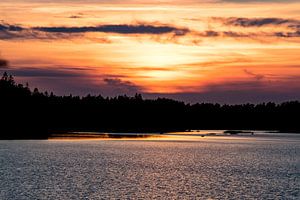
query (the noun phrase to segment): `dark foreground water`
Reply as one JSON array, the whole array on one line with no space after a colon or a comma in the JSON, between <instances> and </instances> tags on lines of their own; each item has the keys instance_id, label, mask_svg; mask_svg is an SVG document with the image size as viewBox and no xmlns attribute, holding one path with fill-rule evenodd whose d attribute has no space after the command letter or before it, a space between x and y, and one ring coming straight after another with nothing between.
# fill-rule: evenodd
<instances>
[{"instance_id":1,"label":"dark foreground water","mask_svg":"<svg viewBox=\"0 0 300 200\"><path fill-rule=\"evenodd\" d=\"M292 135L283 136L237 136L194 138L189 139L182 137L163 139L130 141L126 140L62 141L0 141L0 200L13 199L113 199L223 199L227 198L234 199L300 199L300 135Z\"/></svg>"}]
</instances>

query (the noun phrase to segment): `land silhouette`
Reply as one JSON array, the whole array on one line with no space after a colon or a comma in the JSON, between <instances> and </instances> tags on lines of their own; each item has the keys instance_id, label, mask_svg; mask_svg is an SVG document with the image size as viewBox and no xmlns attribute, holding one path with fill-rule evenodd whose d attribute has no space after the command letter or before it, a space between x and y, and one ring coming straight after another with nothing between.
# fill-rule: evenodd
<instances>
[{"instance_id":1,"label":"land silhouette","mask_svg":"<svg viewBox=\"0 0 300 200\"><path fill-rule=\"evenodd\" d=\"M224 105L208 103L202 103L190 104L170 99L163 98L151 99L143 99L142 95L138 94L132 97L126 95L114 97L93 96L89 95L81 97L79 96L58 96L52 93L45 92L41 92L36 88L32 91L29 86L16 83L13 76L4 73L0 81L1 120L0 139L46 139L53 133L57 134L76 131L79 132L131 132L135 133L152 132L162 133L166 132L204 129L215 130L219 129L224 130L271 130L285 132L300 132L300 124L297 117L300 112L300 102L294 101L277 104L271 102L258 104Z\"/></svg>"}]
</instances>

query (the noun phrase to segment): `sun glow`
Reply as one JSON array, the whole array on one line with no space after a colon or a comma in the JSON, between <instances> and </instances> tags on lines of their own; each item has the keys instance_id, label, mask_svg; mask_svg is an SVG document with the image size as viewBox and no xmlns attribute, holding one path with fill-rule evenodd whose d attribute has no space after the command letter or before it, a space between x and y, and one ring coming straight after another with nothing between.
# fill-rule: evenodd
<instances>
[{"instance_id":1,"label":"sun glow","mask_svg":"<svg viewBox=\"0 0 300 200\"><path fill-rule=\"evenodd\" d=\"M167 69L171 69L171 66L183 64L190 62L190 60L194 59L192 56L187 53L185 49L173 44L172 44L150 43L148 44L142 44L138 46L132 47L133 48L134 56L133 60L136 64L140 66L159 67L164 67Z\"/></svg>"},{"instance_id":2,"label":"sun glow","mask_svg":"<svg viewBox=\"0 0 300 200\"><path fill-rule=\"evenodd\" d=\"M169 71L155 70L151 70L153 71L145 72L144 74L145 76L149 76L148 77L153 79L154 80L174 80L179 79L186 75L186 73L181 71Z\"/></svg>"},{"instance_id":3,"label":"sun glow","mask_svg":"<svg viewBox=\"0 0 300 200\"><path fill-rule=\"evenodd\" d=\"M282 91L300 88L299 73L299 46L300 38L299 29L300 17L299 13L300 3L295 3L255 3L242 3L225 1L221 4L217 1L188 1L178 0L149 3L143 0L107 1L90 1L78 0L66 3L61 3L39 0L1 0L0 5L0 12L2 16L0 26L0 52L2 57L9 61L11 67L10 71L29 84L36 82L39 87L44 86L47 90L56 92L56 88L61 88L61 83L52 80L60 79L66 86L64 93L73 89L80 94L86 94L86 87L95 92L117 95L129 91L135 92L168 93L176 92L187 93L209 91L227 91L261 89L272 91L275 87Z\"/></svg>"}]
</instances>

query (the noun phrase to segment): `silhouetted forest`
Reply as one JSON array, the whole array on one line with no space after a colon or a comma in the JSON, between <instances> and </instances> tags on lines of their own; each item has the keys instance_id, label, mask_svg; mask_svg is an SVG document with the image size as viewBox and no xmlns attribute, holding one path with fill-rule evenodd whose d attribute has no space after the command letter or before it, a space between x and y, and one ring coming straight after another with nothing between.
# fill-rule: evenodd
<instances>
[{"instance_id":1,"label":"silhouetted forest","mask_svg":"<svg viewBox=\"0 0 300 200\"><path fill-rule=\"evenodd\" d=\"M298 114L300 114L300 102L296 101L279 104L272 103L233 105L225 105L206 103L188 104L170 99L160 98L153 100L143 99L141 95L137 94L133 97L129 97L125 95L112 98L105 98L100 95L96 96L87 95L83 97L75 96L57 96L52 93L44 92L39 92L37 88L31 91L27 85L17 84L12 76L4 74L0 81L1 118L0 139L43 139L48 137L52 133L75 131L140 132L157 132L180 131L195 129L211 129L237 130L242 129L247 130L276 130L290 132L300 132L300 124L298 120Z\"/></svg>"}]
</instances>

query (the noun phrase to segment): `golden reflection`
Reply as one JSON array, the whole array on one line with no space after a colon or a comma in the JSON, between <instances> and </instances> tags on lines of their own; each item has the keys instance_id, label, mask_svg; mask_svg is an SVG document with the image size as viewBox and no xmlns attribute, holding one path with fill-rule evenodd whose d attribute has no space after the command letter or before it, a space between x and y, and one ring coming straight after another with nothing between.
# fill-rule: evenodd
<instances>
[{"instance_id":1,"label":"golden reflection","mask_svg":"<svg viewBox=\"0 0 300 200\"><path fill-rule=\"evenodd\" d=\"M60 141L71 141L100 140L98 141L112 140L119 141L117 140L132 141L140 141L138 140L145 141L196 141L206 139L214 140L219 139L243 139L253 136L253 134L241 133L240 137L235 137L238 135L233 135L224 134L224 130L203 130L199 131L177 132L161 133L163 134L157 133L109 133L87 132L76 132L53 134L47 140Z\"/></svg>"}]
</instances>

